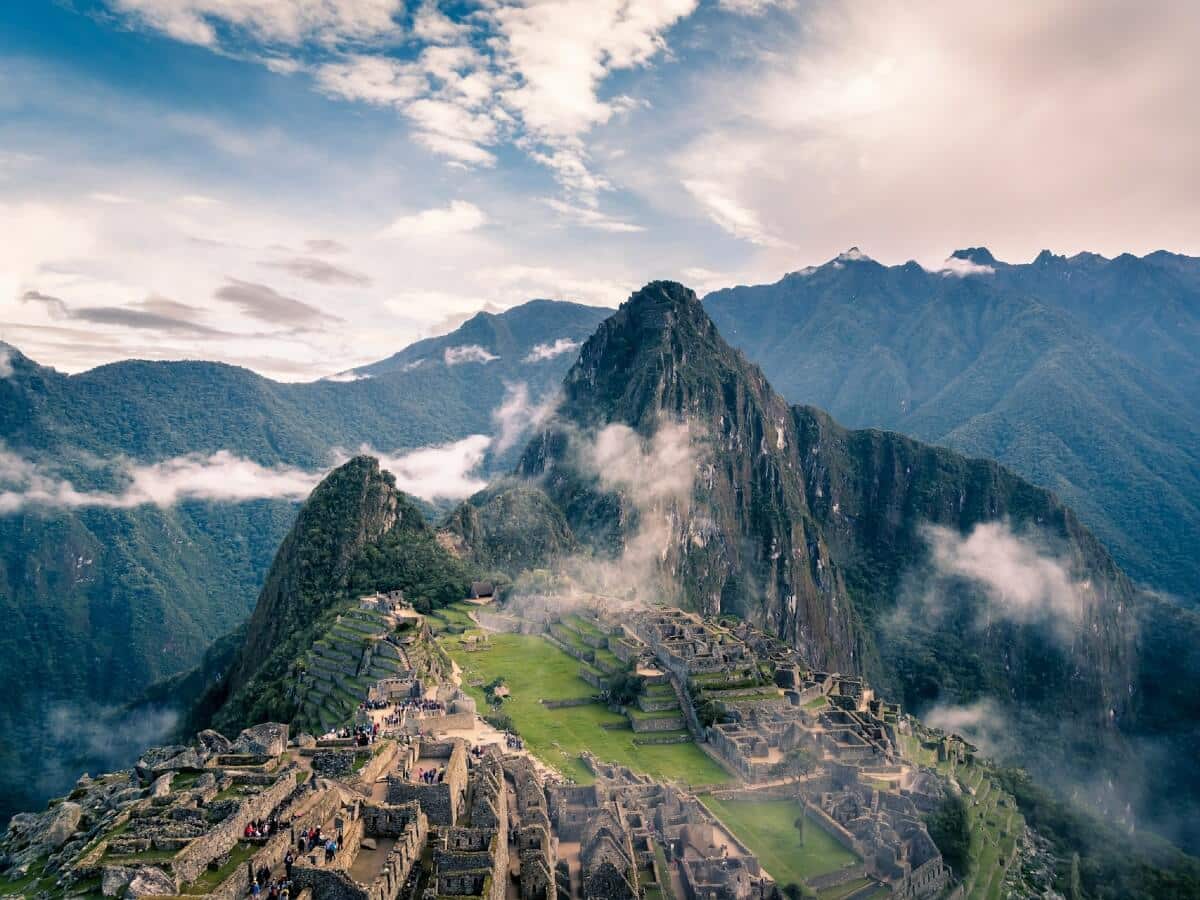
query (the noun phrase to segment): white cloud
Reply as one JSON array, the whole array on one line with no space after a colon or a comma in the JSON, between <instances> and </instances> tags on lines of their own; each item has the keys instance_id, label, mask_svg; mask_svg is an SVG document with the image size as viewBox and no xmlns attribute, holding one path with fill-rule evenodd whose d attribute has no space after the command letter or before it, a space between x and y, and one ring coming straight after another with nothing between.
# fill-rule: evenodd
<instances>
[{"instance_id":1,"label":"white cloud","mask_svg":"<svg viewBox=\"0 0 1200 900\"><path fill-rule=\"evenodd\" d=\"M686 178L682 182L684 187L700 205L712 221L733 236L759 245L772 246L780 244L780 240L768 232L754 209L744 205L732 195L727 186L720 181Z\"/></svg>"},{"instance_id":2,"label":"white cloud","mask_svg":"<svg viewBox=\"0 0 1200 900\"><path fill-rule=\"evenodd\" d=\"M233 503L262 499L304 500L327 473L285 466L267 467L224 450L210 455L193 454L151 464L120 463L118 468L125 485L118 491L82 491L44 467L0 447L0 516L16 513L28 508L78 508L93 507L123 509L148 505L167 507L189 500ZM380 453L365 445L361 451L379 457L382 467L395 474L399 489L427 500L465 498L487 485L476 472L493 440L487 435L473 435L457 442L400 453ZM335 452L335 466L345 462L347 454Z\"/></svg>"},{"instance_id":3,"label":"white cloud","mask_svg":"<svg viewBox=\"0 0 1200 900\"><path fill-rule=\"evenodd\" d=\"M505 396L500 406L493 411L492 418L498 429L494 452L502 453L514 445L529 429L543 424L553 412L558 398L553 395L543 398L540 402L534 403L529 396L528 386L523 382L506 386Z\"/></svg>"},{"instance_id":4,"label":"white cloud","mask_svg":"<svg viewBox=\"0 0 1200 900\"><path fill-rule=\"evenodd\" d=\"M235 28L261 41L292 46L309 39L332 45L344 42L360 42L394 35L399 30L394 18L403 10L402 0L110 0L110 5L116 10L179 41L215 47L221 42L217 24Z\"/></svg>"},{"instance_id":5,"label":"white cloud","mask_svg":"<svg viewBox=\"0 0 1200 900\"><path fill-rule=\"evenodd\" d=\"M631 281L613 281L601 278L587 278L568 270L545 266L511 263L484 269L479 273L494 290L500 291L513 302L534 297L576 300L590 305L614 307L627 298L636 285Z\"/></svg>"},{"instance_id":6,"label":"white cloud","mask_svg":"<svg viewBox=\"0 0 1200 900\"><path fill-rule=\"evenodd\" d=\"M97 191L89 194L89 198L97 202L109 204L122 205L134 202L133 198L117 193L102 191Z\"/></svg>"},{"instance_id":7,"label":"white cloud","mask_svg":"<svg viewBox=\"0 0 1200 900\"><path fill-rule=\"evenodd\" d=\"M412 65L388 57L357 54L320 66L313 75L318 86L326 94L379 105L401 105L422 95L427 89L427 82L423 74Z\"/></svg>"},{"instance_id":8,"label":"white cloud","mask_svg":"<svg viewBox=\"0 0 1200 900\"><path fill-rule=\"evenodd\" d=\"M572 352L581 346L580 342L565 337L556 339L553 343L542 343L534 346L522 361L529 363L535 363L555 358L565 353Z\"/></svg>"},{"instance_id":9,"label":"white cloud","mask_svg":"<svg viewBox=\"0 0 1200 900\"><path fill-rule=\"evenodd\" d=\"M611 217L592 207L569 203L557 198L546 198L542 201L555 212L581 226L603 231L618 233L636 233L645 231L645 228L636 224Z\"/></svg>"},{"instance_id":10,"label":"white cloud","mask_svg":"<svg viewBox=\"0 0 1200 900\"><path fill-rule=\"evenodd\" d=\"M1077 580L1071 575L1068 563L1044 552L1028 539L1017 536L1005 522L978 523L966 537L954 530L940 526L926 526L924 533L931 549L932 562L939 577L963 579L980 588L987 602L983 617L978 623L982 627L997 619L1017 624L1046 626L1068 645L1077 634L1085 613L1095 598L1090 582ZM931 601L935 611L940 601L935 594Z\"/></svg>"},{"instance_id":11,"label":"white cloud","mask_svg":"<svg viewBox=\"0 0 1200 900\"><path fill-rule=\"evenodd\" d=\"M14 372L11 352L7 346L0 345L0 379L7 378L11 376Z\"/></svg>"},{"instance_id":12,"label":"white cloud","mask_svg":"<svg viewBox=\"0 0 1200 900\"><path fill-rule=\"evenodd\" d=\"M718 5L721 9L741 15L758 15L774 7L785 7L793 5L793 0L718 0Z\"/></svg>"},{"instance_id":13,"label":"white cloud","mask_svg":"<svg viewBox=\"0 0 1200 900\"><path fill-rule=\"evenodd\" d=\"M453 21L440 10L438 0L425 0L414 15L413 24L413 34L419 39L433 43L454 43L464 38L469 30L466 26Z\"/></svg>"},{"instance_id":14,"label":"white cloud","mask_svg":"<svg viewBox=\"0 0 1200 900\"><path fill-rule=\"evenodd\" d=\"M619 492L630 498L638 508L647 508L666 501L687 502L690 498L695 472L695 462L690 429L687 423L662 422L649 442L628 426L620 423L607 426L598 433L584 455L588 468L597 475L604 490Z\"/></svg>"},{"instance_id":15,"label":"white cloud","mask_svg":"<svg viewBox=\"0 0 1200 900\"><path fill-rule=\"evenodd\" d=\"M320 380L329 382L340 383L350 383L371 378L372 376L366 373L359 373L352 371L347 371L325 376Z\"/></svg>"},{"instance_id":16,"label":"white cloud","mask_svg":"<svg viewBox=\"0 0 1200 900\"><path fill-rule=\"evenodd\" d=\"M944 261L938 271L945 276L964 277L975 275L990 275L995 273L995 268L990 265L977 263L971 260L959 257L950 257Z\"/></svg>"},{"instance_id":17,"label":"white cloud","mask_svg":"<svg viewBox=\"0 0 1200 900\"><path fill-rule=\"evenodd\" d=\"M1012 728L1008 717L995 702L988 698L968 705L955 705L939 704L921 713L922 720L928 726L961 736L976 746L988 757L998 757L1011 742Z\"/></svg>"},{"instance_id":18,"label":"white cloud","mask_svg":"<svg viewBox=\"0 0 1200 900\"><path fill-rule=\"evenodd\" d=\"M484 488L487 484L477 471L493 441L488 435L473 435L453 443L422 449L398 455L380 454L370 450L364 450L379 457L381 467L395 475L397 487L403 491L430 501L441 499L454 500L464 499Z\"/></svg>"},{"instance_id":19,"label":"white cloud","mask_svg":"<svg viewBox=\"0 0 1200 900\"><path fill-rule=\"evenodd\" d=\"M488 223L488 218L482 210L470 202L459 200L453 200L446 207L427 209L416 213L398 217L382 231L381 236L392 238L427 237L439 237L469 232L481 228Z\"/></svg>"},{"instance_id":20,"label":"white cloud","mask_svg":"<svg viewBox=\"0 0 1200 900\"><path fill-rule=\"evenodd\" d=\"M322 475L290 467L269 468L226 451L219 451L208 456L191 454L148 465L126 462L119 465L126 485L118 492L80 491L71 483L40 466L0 447L0 514L9 514L30 506L77 508L85 507L130 508L146 505L165 507L187 500L235 502L267 498L304 499Z\"/></svg>"},{"instance_id":21,"label":"white cloud","mask_svg":"<svg viewBox=\"0 0 1200 900\"><path fill-rule=\"evenodd\" d=\"M471 344L445 348L443 356L444 362L447 366L451 366L466 363L485 363L500 359L497 355L492 354L480 345Z\"/></svg>"},{"instance_id":22,"label":"white cloud","mask_svg":"<svg viewBox=\"0 0 1200 900\"><path fill-rule=\"evenodd\" d=\"M967 235L1006 258L1030 258L1043 247L1113 253L1195 247L1189 226L1200 198L1200 175L1192 162L1200 152L1200 131L1194 118L1177 115L1200 91L1200 68L1195 66L1193 49L1200 41L1200 6L1168 2L1094 10L1075 0L966 5L949 0L798 4L792 29L777 29L768 48L744 68L715 66L676 117L690 122L703 115L705 126L687 130L674 164L680 180L723 229L757 243L767 234L789 246L770 255L780 269L795 268L796 249L811 260L854 243L869 245L883 258L897 263L913 258L935 267L948 247L960 246Z\"/></svg>"}]
</instances>

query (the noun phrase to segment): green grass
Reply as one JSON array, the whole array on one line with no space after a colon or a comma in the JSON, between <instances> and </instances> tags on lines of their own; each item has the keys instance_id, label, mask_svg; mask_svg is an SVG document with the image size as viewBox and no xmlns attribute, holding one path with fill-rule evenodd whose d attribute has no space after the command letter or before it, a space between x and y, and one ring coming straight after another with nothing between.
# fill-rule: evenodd
<instances>
[{"instance_id":1,"label":"green grass","mask_svg":"<svg viewBox=\"0 0 1200 900\"><path fill-rule=\"evenodd\" d=\"M444 632L448 626L456 626L469 630L479 628L470 617L469 613L474 607L460 602L434 610L427 618L431 629L436 633Z\"/></svg>"},{"instance_id":2,"label":"green grass","mask_svg":"<svg viewBox=\"0 0 1200 900\"><path fill-rule=\"evenodd\" d=\"M653 711L644 711L637 707L633 706L628 707L628 714L631 718L641 720L649 720L668 717L682 717L682 711L676 702L676 705L668 709Z\"/></svg>"},{"instance_id":3,"label":"green grass","mask_svg":"<svg viewBox=\"0 0 1200 900\"><path fill-rule=\"evenodd\" d=\"M245 864L260 848L256 845L240 842L232 848L228 860L216 870L206 870L192 882L182 888L183 894L201 895L210 893L224 882L235 870L240 865Z\"/></svg>"},{"instance_id":4,"label":"green grass","mask_svg":"<svg viewBox=\"0 0 1200 900\"><path fill-rule=\"evenodd\" d=\"M808 878L828 873L858 863L857 857L839 844L810 819L805 827L803 844L793 822L805 811L803 805L794 800L722 800L706 795L701 797L702 802L730 828L739 839L757 855L764 868L780 884L801 883Z\"/></svg>"},{"instance_id":5,"label":"green grass","mask_svg":"<svg viewBox=\"0 0 1200 900\"><path fill-rule=\"evenodd\" d=\"M693 743L652 746L634 745L634 733L628 727L608 731L602 725L627 725L626 718L597 703L549 710L538 701L593 697L595 689L578 676L579 661L537 636L493 633L489 649L465 653L453 638L444 644L464 672L464 683L483 711L486 707L482 688L468 686L473 679L485 684L502 677L512 693L503 703L501 711L510 716L531 751L552 766L583 784L593 780L578 755L588 749L602 760L626 765L657 778L679 780L696 786L726 783L729 776Z\"/></svg>"},{"instance_id":6,"label":"green grass","mask_svg":"<svg viewBox=\"0 0 1200 900\"><path fill-rule=\"evenodd\" d=\"M822 890L817 893L818 900L841 900L869 884L870 880L866 878L860 878L846 883Z\"/></svg>"},{"instance_id":7,"label":"green grass","mask_svg":"<svg viewBox=\"0 0 1200 900\"><path fill-rule=\"evenodd\" d=\"M51 889L57 879L53 876L44 876L45 859L41 859L31 865L28 874L18 880L7 880L0 876L0 896L19 895L28 894Z\"/></svg>"}]
</instances>

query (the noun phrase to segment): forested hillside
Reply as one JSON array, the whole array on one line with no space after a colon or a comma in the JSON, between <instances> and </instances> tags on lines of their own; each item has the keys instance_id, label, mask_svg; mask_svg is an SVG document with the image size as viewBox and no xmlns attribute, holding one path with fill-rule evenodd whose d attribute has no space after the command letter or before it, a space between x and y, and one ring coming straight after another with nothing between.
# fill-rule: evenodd
<instances>
[{"instance_id":1,"label":"forested hillside","mask_svg":"<svg viewBox=\"0 0 1200 900\"><path fill-rule=\"evenodd\" d=\"M980 248L955 253L952 271L930 272L913 263L888 268L856 252L791 274L774 284L717 291L704 300L721 333L756 362L788 401L822 407L848 426L892 429L975 456L994 458L1061 497L1094 530L1133 577L1190 599L1200 595L1200 458L1200 260L1166 253L1109 260L1088 253L1069 258L1044 253L1029 265L1005 265Z\"/></svg>"}]
</instances>

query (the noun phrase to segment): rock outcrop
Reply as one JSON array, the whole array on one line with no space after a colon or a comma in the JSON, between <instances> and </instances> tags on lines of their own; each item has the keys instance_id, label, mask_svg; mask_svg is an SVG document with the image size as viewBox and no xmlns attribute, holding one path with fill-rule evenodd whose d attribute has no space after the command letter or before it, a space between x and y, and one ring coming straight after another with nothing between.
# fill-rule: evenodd
<instances>
[{"instance_id":1,"label":"rock outcrop","mask_svg":"<svg viewBox=\"0 0 1200 900\"><path fill-rule=\"evenodd\" d=\"M918 680L930 676L893 654L894 620L903 581L931 559L925 527L940 524L963 536L979 523L1001 521L1047 534L1079 583L1089 584L1080 618L1065 643L1049 640L1035 627L1000 620L969 627L952 617L915 637L901 649L919 659L953 650L965 672L947 693L987 694L1035 709L1068 709L1090 723L1104 725L1131 708L1133 588L1098 542L1052 494L1025 482L1000 466L881 432L847 432L817 410L790 407L772 389L761 371L725 342L692 292L678 284L656 281L633 295L587 342L565 380L561 406L525 448L516 475L549 498L565 518L573 537L598 556L619 559L647 516L668 526L655 548L658 568L679 591L679 602L704 613L736 613L800 648L816 666L866 674L890 691L920 698ZM619 485L606 485L603 468L580 464L598 435L614 424L629 426L648 449L664 424L687 422L691 444L692 487L687 496L648 507ZM482 518L493 498L473 499Z\"/></svg>"}]
</instances>

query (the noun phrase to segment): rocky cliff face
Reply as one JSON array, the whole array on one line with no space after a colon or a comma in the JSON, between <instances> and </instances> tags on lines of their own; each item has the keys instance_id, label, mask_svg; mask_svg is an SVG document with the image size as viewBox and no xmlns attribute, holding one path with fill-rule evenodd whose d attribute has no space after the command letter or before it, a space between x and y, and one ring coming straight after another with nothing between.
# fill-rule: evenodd
<instances>
[{"instance_id":1,"label":"rocky cliff face","mask_svg":"<svg viewBox=\"0 0 1200 900\"><path fill-rule=\"evenodd\" d=\"M528 445L517 470L521 477L535 481L564 514L573 534L597 555L621 559L648 521L668 523L656 536L655 563L679 589L679 602L706 612L732 612L761 625L798 647L819 667L867 673L905 698L970 700L985 695L1078 714L1099 724L1128 710L1133 659L1132 586L1099 544L1051 493L1030 485L995 463L973 460L889 433L845 431L817 410L790 407L771 388L761 371L725 343L691 291L677 284L657 282L634 294L588 341L566 379L560 411ZM1038 565L1065 565L1064 585L1081 585L1079 616L1065 641L1048 633L1043 616L1021 621L990 614L979 587L951 577L945 587L952 613L914 630L900 613L907 592L931 564L930 526L944 526L963 538L985 521L1052 543L1053 556L1034 557ZM609 478L590 450L614 423L631 427L650 453L640 464L653 468L654 435L680 421L689 425L691 484L685 496L658 494L649 505Z\"/></svg>"}]
</instances>

